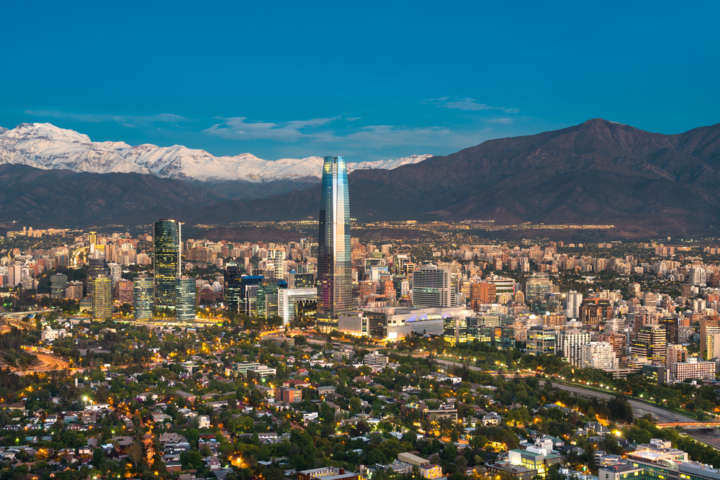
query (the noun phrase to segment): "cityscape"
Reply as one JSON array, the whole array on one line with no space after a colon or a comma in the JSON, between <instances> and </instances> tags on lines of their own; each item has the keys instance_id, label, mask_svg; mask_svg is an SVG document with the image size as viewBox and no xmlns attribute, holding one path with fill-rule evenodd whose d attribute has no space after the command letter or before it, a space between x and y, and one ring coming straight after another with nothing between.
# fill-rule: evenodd
<instances>
[{"instance_id":1,"label":"cityscape","mask_svg":"<svg viewBox=\"0 0 720 480\"><path fill-rule=\"evenodd\" d=\"M481 2L158 2L9 2L2 7L0 86L0 217L0 480L720 480L720 88L716 26L720 5L710 2L501 3Z\"/></svg>"},{"instance_id":2,"label":"cityscape","mask_svg":"<svg viewBox=\"0 0 720 480\"><path fill-rule=\"evenodd\" d=\"M181 220L160 218L144 232L25 227L7 232L2 241L2 430L0 452L4 474L60 478L399 478L719 478L720 451L717 363L720 358L720 245L701 241L629 242L574 242L550 240L466 242L464 228L444 238L381 243L353 238L352 200L344 157L324 158L316 236L287 242L214 241L184 234Z\"/></svg>"}]
</instances>

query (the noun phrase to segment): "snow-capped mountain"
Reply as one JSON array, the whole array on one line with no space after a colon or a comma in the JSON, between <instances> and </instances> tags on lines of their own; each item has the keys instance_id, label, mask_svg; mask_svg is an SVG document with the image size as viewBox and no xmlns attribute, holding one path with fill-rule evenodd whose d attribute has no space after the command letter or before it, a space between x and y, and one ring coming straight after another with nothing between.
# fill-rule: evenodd
<instances>
[{"instance_id":1,"label":"snow-capped mountain","mask_svg":"<svg viewBox=\"0 0 720 480\"><path fill-rule=\"evenodd\" d=\"M63 169L78 172L105 173L130 173L151 174L163 178L190 179L206 181L229 180L240 180L258 182L320 177L323 159L319 156L265 160L248 153L232 156L215 156L203 150L193 149L178 145L164 147L148 144L132 146L122 142L93 142L88 136L69 129L63 129L49 123L23 123L12 129L0 129L0 164L19 164L47 170ZM382 169L393 169L402 165L417 163L426 159L431 155L413 155L404 158L353 163L348 163L348 170L377 168Z\"/></svg>"}]
</instances>

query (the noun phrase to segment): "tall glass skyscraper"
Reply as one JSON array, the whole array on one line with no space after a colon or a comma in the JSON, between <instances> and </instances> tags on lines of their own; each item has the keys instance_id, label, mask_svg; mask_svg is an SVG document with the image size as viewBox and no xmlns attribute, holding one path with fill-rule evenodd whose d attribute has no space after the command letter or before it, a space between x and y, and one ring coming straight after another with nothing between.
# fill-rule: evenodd
<instances>
[{"instance_id":1,"label":"tall glass skyscraper","mask_svg":"<svg viewBox=\"0 0 720 480\"><path fill-rule=\"evenodd\" d=\"M141 274L135 280L133 285L134 297L134 311L136 320L148 320L152 318L153 311L153 279Z\"/></svg>"},{"instance_id":2,"label":"tall glass skyscraper","mask_svg":"<svg viewBox=\"0 0 720 480\"><path fill-rule=\"evenodd\" d=\"M177 286L177 300L176 317L178 321L194 321L196 313L196 289L195 278L186 278L178 279Z\"/></svg>"},{"instance_id":3,"label":"tall glass skyscraper","mask_svg":"<svg viewBox=\"0 0 720 480\"><path fill-rule=\"evenodd\" d=\"M177 302L177 287L181 269L181 250L182 240L180 223L172 219L163 219L155 222L153 232L154 256L154 306L156 314L165 315L173 315Z\"/></svg>"},{"instance_id":4,"label":"tall glass skyscraper","mask_svg":"<svg viewBox=\"0 0 720 480\"><path fill-rule=\"evenodd\" d=\"M111 283L111 279L105 275L99 275L91 281L93 286L92 303L92 310L93 320L98 320L102 321L111 319L113 309Z\"/></svg>"},{"instance_id":5,"label":"tall glass skyscraper","mask_svg":"<svg viewBox=\"0 0 720 480\"><path fill-rule=\"evenodd\" d=\"M322 196L319 214L318 282L318 312L317 316L318 328L322 331L328 331L337 327L339 316L351 310L352 304L350 221L348 180L346 164L342 156L324 158L322 176Z\"/></svg>"}]
</instances>

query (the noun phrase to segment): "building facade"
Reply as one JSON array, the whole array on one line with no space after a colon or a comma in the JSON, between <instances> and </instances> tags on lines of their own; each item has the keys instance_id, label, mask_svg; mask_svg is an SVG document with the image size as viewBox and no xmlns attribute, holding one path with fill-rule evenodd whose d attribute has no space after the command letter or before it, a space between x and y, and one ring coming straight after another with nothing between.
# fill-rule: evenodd
<instances>
[{"instance_id":1,"label":"building facade","mask_svg":"<svg viewBox=\"0 0 720 480\"><path fill-rule=\"evenodd\" d=\"M177 295L177 284L181 270L181 246L182 242L181 223L171 219L163 219L155 222L153 232L154 262L154 309L156 314L166 315L174 313Z\"/></svg>"},{"instance_id":2,"label":"building facade","mask_svg":"<svg viewBox=\"0 0 720 480\"><path fill-rule=\"evenodd\" d=\"M177 321L194 321L196 314L196 283L194 278L180 278L177 283L176 304L175 313Z\"/></svg>"},{"instance_id":3,"label":"building facade","mask_svg":"<svg viewBox=\"0 0 720 480\"><path fill-rule=\"evenodd\" d=\"M152 318L153 312L153 279L144 275L141 275L136 278L133 283L133 292L134 314L135 320L147 320Z\"/></svg>"},{"instance_id":4,"label":"building facade","mask_svg":"<svg viewBox=\"0 0 720 480\"><path fill-rule=\"evenodd\" d=\"M349 194L346 163L342 156L325 157L323 167L321 189L321 203L319 215L318 270L318 328L322 331L328 331L337 328L338 317L352 309L351 252Z\"/></svg>"}]
</instances>

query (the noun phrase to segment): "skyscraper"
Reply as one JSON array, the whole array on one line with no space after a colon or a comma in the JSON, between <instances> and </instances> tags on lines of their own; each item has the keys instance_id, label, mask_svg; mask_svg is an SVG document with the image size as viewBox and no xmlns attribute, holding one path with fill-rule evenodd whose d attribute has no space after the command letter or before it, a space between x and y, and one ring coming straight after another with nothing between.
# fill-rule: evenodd
<instances>
[{"instance_id":1,"label":"skyscraper","mask_svg":"<svg viewBox=\"0 0 720 480\"><path fill-rule=\"evenodd\" d=\"M450 280L450 274L447 270L440 268L432 264L426 264L413 273L413 284L412 293L413 305L419 307L453 307L456 303L455 291Z\"/></svg>"},{"instance_id":2,"label":"skyscraper","mask_svg":"<svg viewBox=\"0 0 720 480\"><path fill-rule=\"evenodd\" d=\"M60 299L64 298L65 294L65 289L67 285L68 281L68 276L63 273L56 273L50 276L50 284L51 298L56 299Z\"/></svg>"},{"instance_id":3,"label":"skyscraper","mask_svg":"<svg viewBox=\"0 0 720 480\"><path fill-rule=\"evenodd\" d=\"M177 296L176 317L178 321L191 321L195 320L196 310L196 283L194 278L189 278L185 277L178 280L177 283Z\"/></svg>"},{"instance_id":4,"label":"skyscraper","mask_svg":"<svg viewBox=\"0 0 720 480\"><path fill-rule=\"evenodd\" d=\"M346 164L342 156L324 158L321 188L322 199L319 214L318 279L318 328L322 331L328 331L336 327L339 316L349 311L352 305L351 256L349 198L348 182Z\"/></svg>"},{"instance_id":5,"label":"skyscraper","mask_svg":"<svg viewBox=\"0 0 720 480\"><path fill-rule=\"evenodd\" d=\"M177 301L177 287L181 269L181 224L174 219L163 219L155 222L153 232L154 258L154 293L155 299L154 304L155 312L159 314L170 314L174 311Z\"/></svg>"},{"instance_id":6,"label":"skyscraper","mask_svg":"<svg viewBox=\"0 0 720 480\"><path fill-rule=\"evenodd\" d=\"M566 317L570 319L575 319L579 318L580 309L583 299L583 294L574 290L570 290L567 295L566 310Z\"/></svg>"},{"instance_id":7,"label":"skyscraper","mask_svg":"<svg viewBox=\"0 0 720 480\"><path fill-rule=\"evenodd\" d=\"M134 311L136 320L146 320L152 318L153 296L153 279L141 274L135 279L133 288L134 298Z\"/></svg>"},{"instance_id":8,"label":"skyscraper","mask_svg":"<svg viewBox=\"0 0 720 480\"><path fill-rule=\"evenodd\" d=\"M227 262L224 274L224 301L229 311L238 313L241 302L242 287L241 280L242 275L240 270L235 262Z\"/></svg>"},{"instance_id":9,"label":"skyscraper","mask_svg":"<svg viewBox=\"0 0 720 480\"><path fill-rule=\"evenodd\" d=\"M102 321L111 319L113 306L112 302L111 283L111 279L107 276L102 274L93 279L92 283L93 287L92 302L92 309L93 319Z\"/></svg>"}]
</instances>

